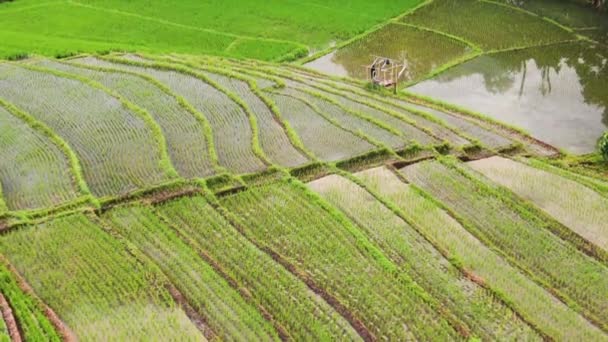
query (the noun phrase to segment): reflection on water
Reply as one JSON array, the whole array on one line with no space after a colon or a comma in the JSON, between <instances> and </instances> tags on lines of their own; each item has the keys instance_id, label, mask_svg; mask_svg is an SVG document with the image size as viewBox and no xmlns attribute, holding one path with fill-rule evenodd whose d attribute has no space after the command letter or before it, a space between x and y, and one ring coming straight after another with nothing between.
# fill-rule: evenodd
<instances>
[{"instance_id":1,"label":"reflection on water","mask_svg":"<svg viewBox=\"0 0 608 342\"><path fill-rule=\"evenodd\" d=\"M367 77L364 66L372 63L374 54L395 59L401 61L405 60L408 67L405 79L410 80L418 78L430 72L435 68L463 55L469 51L468 47L458 42L440 35L398 24L391 24L332 53L304 65L313 69L335 76L346 76L366 80Z\"/></svg>"},{"instance_id":2,"label":"reflection on water","mask_svg":"<svg viewBox=\"0 0 608 342\"><path fill-rule=\"evenodd\" d=\"M537 138L573 153L586 153L594 150L597 139L608 127L608 49L574 43L483 56L451 69L431 80L422 82L408 89L412 92L429 96L485 114L502 121L523 128Z\"/></svg>"}]
</instances>

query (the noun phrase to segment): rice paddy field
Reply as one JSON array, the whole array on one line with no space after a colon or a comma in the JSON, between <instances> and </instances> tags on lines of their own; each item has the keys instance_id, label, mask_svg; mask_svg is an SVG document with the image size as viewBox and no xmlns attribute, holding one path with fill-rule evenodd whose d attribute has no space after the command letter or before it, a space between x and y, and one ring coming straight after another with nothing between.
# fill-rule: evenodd
<instances>
[{"instance_id":1,"label":"rice paddy field","mask_svg":"<svg viewBox=\"0 0 608 342\"><path fill-rule=\"evenodd\" d=\"M554 341L608 341L608 165L593 153L595 141L607 126L605 15L578 2L461 0L399 1L231 1L182 2L90 0L40 2L16 0L0 4L0 83L0 341ZM395 92L367 84L365 66L377 53L406 62L407 70Z\"/></svg>"}]
</instances>

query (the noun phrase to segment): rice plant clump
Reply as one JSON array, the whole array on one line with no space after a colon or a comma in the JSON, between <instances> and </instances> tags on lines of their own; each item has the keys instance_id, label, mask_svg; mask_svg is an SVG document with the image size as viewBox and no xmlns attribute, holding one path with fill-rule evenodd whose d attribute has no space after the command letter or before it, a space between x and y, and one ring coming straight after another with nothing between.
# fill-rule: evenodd
<instances>
[{"instance_id":1,"label":"rice plant clump","mask_svg":"<svg viewBox=\"0 0 608 342\"><path fill-rule=\"evenodd\" d=\"M598 142L598 151L607 162L608 160L608 131L602 135Z\"/></svg>"}]
</instances>

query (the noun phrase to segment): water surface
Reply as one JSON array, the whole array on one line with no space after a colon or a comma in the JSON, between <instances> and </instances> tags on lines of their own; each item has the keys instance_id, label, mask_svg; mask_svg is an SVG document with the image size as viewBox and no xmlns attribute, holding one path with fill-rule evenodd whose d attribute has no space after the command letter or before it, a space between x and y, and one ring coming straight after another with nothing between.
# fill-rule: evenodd
<instances>
[{"instance_id":1,"label":"water surface","mask_svg":"<svg viewBox=\"0 0 608 342\"><path fill-rule=\"evenodd\" d=\"M608 129L608 49L600 45L594 46L578 43L570 43L530 49L486 55L455 67L436 77L408 88L411 92L432 97L470 109L522 128L541 140L555 146L577 154L592 152L600 135Z\"/></svg>"},{"instance_id":2,"label":"water surface","mask_svg":"<svg viewBox=\"0 0 608 342\"><path fill-rule=\"evenodd\" d=\"M392 58L401 61L405 61L408 68L404 76L405 82L422 77L436 68L471 51L469 47L455 40L430 32L421 30L400 24L390 24L332 53L322 57L305 65L306 66L324 73L336 76L346 76L366 80L367 76L365 65L371 64L374 55Z\"/></svg>"}]
</instances>

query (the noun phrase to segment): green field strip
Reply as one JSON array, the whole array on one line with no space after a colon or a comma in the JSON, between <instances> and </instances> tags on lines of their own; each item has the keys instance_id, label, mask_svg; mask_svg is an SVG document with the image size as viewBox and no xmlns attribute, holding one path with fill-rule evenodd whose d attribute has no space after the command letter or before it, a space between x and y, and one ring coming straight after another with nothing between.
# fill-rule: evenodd
<instances>
[{"instance_id":1,"label":"green field strip","mask_svg":"<svg viewBox=\"0 0 608 342\"><path fill-rule=\"evenodd\" d=\"M472 115L454 115L452 106L443 105L450 110L443 109L440 111L428 105L423 106L409 99L407 103L401 96L396 96L386 93L376 94L364 90L361 84L346 82L349 80L337 81L313 70L291 65L284 67L308 80L307 84L318 86L327 91L329 86L337 94L353 94L371 101L376 102L380 105L399 112L403 115L409 116L414 121L423 120L417 125L429 128L439 137L452 142L455 147L465 139L471 141L473 145L481 144L485 147L491 149L503 149L509 147L514 143L497 133L495 129L488 126L488 120L494 126L504 130L503 125L490 119L484 120L486 117L479 114L475 116L483 118L473 121ZM464 110L459 108L459 112ZM513 135L513 131L508 134Z\"/></svg>"},{"instance_id":2,"label":"green field strip","mask_svg":"<svg viewBox=\"0 0 608 342\"><path fill-rule=\"evenodd\" d=\"M81 340L103 340L148 339L162 341L172 338L182 340L201 340L202 336L182 311L174 304L159 275L135 259L124 244L106 233L83 214L76 214L54 219L36 226L27 226L2 236L0 240L0 249L43 301L51 306Z\"/></svg>"},{"instance_id":3,"label":"green field strip","mask_svg":"<svg viewBox=\"0 0 608 342\"><path fill-rule=\"evenodd\" d=\"M286 262L296 271L309 277L328 293L333 296L351 312L362 320L370 333L377 339L404 339L408 338L427 339L458 339L458 334L438 312L433 299L413 281L403 273L346 218L297 181L292 180L253 188L221 199L221 203L243 220L245 235Z\"/></svg>"},{"instance_id":4,"label":"green field strip","mask_svg":"<svg viewBox=\"0 0 608 342\"><path fill-rule=\"evenodd\" d=\"M339 92L333 89L321 86L317 84L310 85L300 78L295 78L290 82L292 87L296 88L300 88L304 91L315 92L321 92L324 96L337 102L350 110L361 113L395 129L402 133L407 138L417 141L426 146L438 144L440 140L429 127L420 126L419 123L409 117L363 98L359 97L354 97L349 94Z\"/></svg>"},{"instance_id":5,"label":"green field strip","mask_svg":"<svg viewBox=\"0 0 608 342\"><path fill-rule=\"evenodd\" d=\"M319 159L326 161L336 161L371 150L374 146L356 136L351 133L336 126L322 116L305 103L292 97L269 92L269 97L274 101L282 115L296 132L303 142L305 147L312 151Z\"/></svg>"},{"instance_id":6,"label":"green field strip","mask_svg":"<svg viewBox=\"0 0 608 342\"><path fill-rule=\"evenodd\" d=\"M287 88L274 92L282 96L286 96L297 100L303 103L317 114L338 128L352 134L374 146L382 149L392 151L390 146L386 145L383 141L378 139L354 124L349 120L341 120L337 118L336 113L331 111L331 109L326 107L324 103L319 103L324 107L321 107L315 102L316 98L312 97L312 100L307 94L296 91L292 88ZM414 145L416 142L412 142Z\"/></svg>"},{"instance_id":7,"label":"green field strip","mask_svg":"<svg viewBox=\"0 0 608 342\"><path fill-rule=\"evenodd\" d=\"M551 232L556 236L569 243L583 253L598 261L608 267L608 254L605 248L603 248L581 235L583 230L588 228L579 228L579 231L573 228L567 226L554 217L548 212L531 201L517 194L497 181L493 181L488 177L470 167L461 164L455 163L453 158L444 160L444 163L460 173L474 182L487 187L490 193L497 197L501 198L504 204L521 214L524 217L532 217L543 223L545 228ZM603 223L596 224L595 226L588 229L603 231ZM599 200L605 199L592 190L586 189L590 191L589 196L595 196ZM595 203L593 207L603 206L603 203ZM569 184L565 181L564 190L567 190ZM557 205L563 201L552 199ZM577 187L578 183L570 183ZM560 214L560 218L564 218L564 214ZM577 194L572 194L574 199ZM504 159L508 158L506 155Z\"/></svg>"},{"instance_id":8,"label":"green field strip","mask_svg":"<svg viewBox=\"0 0 608 342\"><path fill-rule=\"evenodd\" d=\"M392 148L397 149L405 147L408 143L401 132L383 122L359 112L352 111L339 102L320 93L300 88L293 88L289 87L282 91L303 99L334 119L338 121L343 126L355 131L361 131L372 138Z\"/></svg>"},{"instance_id":9,"label":"green field strip","mask_svg":"<svg viewBox=\"0 0 608 342\"><path fill-rule=\"evenodd\" d=\"M214 144L218 154L220 165L236 173L247 173L259 171L265 168L265 164L258 158L252 144L254 140L253 129L251 125L251 117L236 103L227 95L214 87L213 82L200 73L195 72L183 67L158 63L145 63L119 58L112 58L108 60L99 61L98 65L122 69L145 74L163 83L188 101L192 106L205 115L212 129Z\"/></svg>"},{"instance_id":10,"label":"green field strip","mask_svg":"<svg viewBox=\"0 0 608 342\"><path fill-rule=\"evenodd\" d=\"M39 302L39 299L33 296L22 289L18 279L15 279L10 269L7 267L5 258L2 255L0 265L0 292L8 304L15 320L17 324L19 336L22 340L29 341L62 341L62 338L45 314L45 308L43 304ZM0 338L3 341L11 341L10 337L8 340Z\"/></svg>"},{"instance_id":11,"label":"green field strip","mask_svg":"<svg viewBox=\"0 0 608 342\"><path fill-rule=\"evenodd\" d=\"M227 89L219 83L203 73L195 71L189 68L178 65L178 69L184 73L194 76L204 81L213 88L226 96L239 107L247 116L251 130L251 147L254 154L259 160L267 166L272 164L261 147L259 129L257 119L255 115L245 101L232 91ZM131 62L141 63L141 57L136 55L124 55L120 58L128 63ZM162 63L160 64L156 64L157 67L175 71L175 64L168 64ZM138 64L138 65L144 67L149 67L150 65L146 63ZM251 172L255 172L260 170L249 171Z\"/></svg>"},{"instance_id":12,"label":"green field strip","mask_svg":"<svg viewBox=\"0 0 608 342\"><path fill-rule=\"evenodd\" d=\"M308 161L291 143L283 128L273 114L266 103L255 94L251 89L251 85L243 81L216 73L206 72L207 76L239 96L244 101L248 104L251 111L256 118L260 126L259 133L261 146L272 162L285 167L293 167L301 165Z\"/></svg>"},{"instance_id":13,"label":"green field strip","mask_svg":"<svg viewBox=\"0 0 608 342\"><path fill-rule=\"evenodd\" d=\"M418 127L416 123L398 113L388 110L385 108L361 99L357 97L352 97L346 94L338 93L331 89L315 87L314 91L323 91L325 96L336 100L346 107L357 112L361 112L378 120L386 123L401 131L408 138L415 140L424 145L431 145L439 142L426 127ZM283 77L293 88L305 87L305 82L300 78L288 75L274 69L263 69L275 76Z\"/></svg>"},{"instance_id":14,"label":"green field strip","mask_svg":"<svg viewBox=\"0 0 608 342\"><path fill-rule=\"evenodd\" d=\"M95 70L110 72L119 72L139 77L153 84L164 92L177 100L180 106L190 113L201 127L207 147L207 151L215 172L223 172L224 170L219 165L219 160L213 139L213 133L209 122L205 116L197 110L181 96L174 92L168 87L151 76L126 70L109 67L110 64L93 56L75 57L67 62L74 64L79 67L88 68Z\"/></svg>"},{"instance_id":15,"label":"green field strip","mask_svg":"<svg viewBox=\"0 0 608 342\"><path fill-rule=\"evenodd\" d=\"M608 339L604 333L583 317L553 296L551 292L536 283L522 272L501 257L500 253L485 245L446 212L441 209L441 205L414 185L403 183L398 174L383 167L361 171L354 175L359 179L358 183L397 214L406 220L431 242L450 262L483 286L494 293L496 297L511 308L545 337L556 340L604 340Z\"/></svg>"},{"instance_id":16,"label":"green field strip","mask_svg":"<svg viewBox=\"0 0 608 342\"><path fill-rule=\"evenodd\" d=\"M168 226L155 216L152 209L137 205L118 207L104 214L104 217L118 233L132 243L156 264L166 276L186 298L190 305L202 315L213 332L222 339L247 341L256 340L278 340L279 338L275 330L263 317L254 306L246 302L236 289L232 288L228 282L215 272L214 268L203 260L194 249L189 246Z\"/></svg>"},{"instance_id":17,"label":"green field strip","mask_svg":"<svg viewBox=\"0 0 608 342\"><path fill-rule=\"evenodd\" d=\"M8 206L15 211L56 206L74 199L79 196L69 159L57 145L43 133L38 131L9 111L11 107L3 107L4 101L0 100L0 124L3 128L0 132L0 164L4 165L0 170L0 184L2 188L0 195L4 196L6 204L3 209L4 203L0 203L0 211L6 211Z\"/></svg>"},{"instance_id":18,"label":"green field strip","mask_svg":"<svg viewBox=\"0 0 608 342\"><path fill-rule=\"evenodd\" d=\"M344 81L337 81L313 70L291 65L282 67L297 75L308 85L313 86L321 91L331 90L335 94L347 94L356 95L369 101L385 107L394 112L398 112L400 116L406 118L407 122L411 122L418 127L424 127L428 129L441 140L446 140L455 146L463 146L470 142L475 142L476 139L469 136L454 127L450 126L444 121L427 112L419 110L410 106L406 106L392 98L370 92L363 89L361 84Z\"/></svg>"},{"instance_id":19,"label":"green field strip","mask_svg":"<svg viewBox=\"0 0 608 342\"><path fill-rule=\"evenodd\" d=\"M300 152L300 154L309 160L316 161L316 156L305 147L297 133L290 125L288 121L284 119L273 100L265 94L262 90L268 88L274 88L282 82L279 78L268 79L266 75L242 69L231 68L227 73L225 66L219 65L209 66L216 63L217 59L202 61L185 61L180 59L168 58L173 62L182 63L191 67L209 71L216 73L223 73L232 77L240 79L248 83L251 90L257 97L261 99L271 112L277 122L280 124L292 145Z\"/></svg>"},{"instance_id":20,"label":"green field strip","mask_svg":"<svg viewBox=\"0 0 608 342\"><path fill-rule=\"evenodd\" d=\"M397 104L414 108L414 109L428 113L445 122L456 129L461 131L476 140L482 145L493 150L497 150L508 147L514 143L512 141L494 131L476 124L460 116L456 116L445 111L438 110L434 108L410 102L406 102L401 100L394 100Z\"/></svg>"},{"instance_id":21,"label":"green field strip","mask_svg":"<svg viewBox=\"0 0 608 342\"><path fill-rule=\"evenodd\" d=\"M487 130L508 138L516 144L520 144L526 147L527 150L539 156L554 156L562 152L553 147L533 137L527 132L518 127L501 122L483 114L432 98L409 92L406 90L401 90L399 98L411 104L416 104L431 109L435 109L467 120Z\"/></svg>"},{"instance_id":22,"label":"green field strip","mask_svg":"<svg viewBox=\"0 0 608 342\"><path fill-rule=\"evenodd\" d=\"M11 334L7 325L9 325L13 322L8 320L14 318L10 317L3 317L0 321L0 341L5 342L10 342L11 340ZM0 305L5 306L6 301L2 295L1 293L0 295ZM14 338L19 338L20 340L20 338L19 334Z\"/></svg>"},{"instance_id":23,"label":"green field strip","mask_svg":"<svg viewBox=\"0 0 608 342\"><path fill-rule=\"evenodd\" d=\"M5 65L0 66L3 80L0 82L5 98L51 128L69 144L80 160L84 177L92 192L98 196L106 196L125 192L154 183L160 182L170 176L172 167L162 146L164 139L160 133L154 130L157 124L148 122L153 120L134 106L101 89L63 75L54 75L52 70L36 71L30 66L26 68Z\"/></svg>"},{"instance_id":24,"label":"green field strip","mask_svg":"<svg viewBox=\"0 0 608 342\"><path fill-rule=\"evenodd\" d=\"M155 84L142 77L124 71L113 71L101 68L99 69L87 66L83 67L75 64L67 64L46 60L37 63L44 67L78 75L89 78L120 94L130 101L146 110L160 126L167 142L169 156L180 176L187 178L200 178L209 176L215 173L212 159L208 151L204 126L185 108L180 104L179 100L164 91ZM79 60L75 60L77 64Z\"/></svg>"},{"instance_id":25,"label":"green field strip","mask_svg":"<svg viewBox=\"0 0 608 342\"><path fill-rule=\"evenodd\" d=\"M358 340L358 335L345 319L328 304L320 298L300 280L245 238L202 197L192 198L182 198L159 205L156 211L167 222L171 222L173 227L185 241L218 264L226 275L231 278L238 287L250 294L252 300L266 311L274 323L285 331L289 340L316 340L337 339Z\"/></svg>"},{"instance_id":26,"label":"green field strip","mask_svg":"<svg viewBox=\"0 0 608 342\"><path fill-rule=\"evenodd\" d=\"M4 218L2 217L8 212L8 208L6 204L2 188L2 182L0 179L0 218Z\"/></svg>"},{"instance_id":27,"label":"green field strip","mask_svg":"<svg viewBox=\"0 0 608 342\"><path fill-rule=\"evenodd\" d=\"M84 179L81 164L76 154L65 141L47 126L30 115L11 104L1 99L0 100L0 106L16 118L27 124L32 129L44 135L63 153L69 164L72 173L70 176L75 186L82 197L90 197L94 205L96 201L92 196L88 186Z\"/></svg>"},{"instance_id":28,"label":"green field strip","mask_svg":"<svg viewBox=\"0 0 608 342\"><path fill-rule=\"evenodd\" d=\"M469 167L479 172L494 182L507 188L525 200L529 201L583 238L589 241L605 251L608 251L608 198L601 196L594 191L574 181L504 158L496 156L489 158L467 163Z\"/></svg>"},{"instance_id":29,"label":"green field strip","mask_svg":"<svg viewBox=\"0 0 608 342\"><path fill-rule=\"evenodd\" d=\"M168 155L168 149L166 140L159 125L147 111L130 102L119 94L97 82L88 78L51 69L45 68L41 68L33 64L35 60L31 63L24 63L20 65L24 68L32 71L39 72L48 73L57 77L76 80L95 89L97 89L119 100L122 105L141 119L152 133L153 137L157 144L159 149L159 168L165 173L165 177L169 178L173 178L177 177L177 172L173 166Z\"/></svg>"},{"instance_id":30,"label":"green field strip","mask_svg":"<svg viewBox=\"0 0 608 342\"><path fill-rule=\"evenodd\" d=\"M67 0L67 2L73 5L79 6L109 13L118 14L124 16L128 16L141 19L148 21L153 21L157 23L169 26L172 26L194 30L203 32L216 34L238 39L245 40L262 41L260 42L277 43L295 45L302 48L307 48L305 45L292 41L268 38L260 37L254 37L242 35L205 28L181 24L153 17L148 17L143 15L112 9L98 7L84 4L77 0Z\"/></svg>"},{"instance_id":31,"label":"green field strip","mask_svg":"<svg viewBox=\"0 0 608 342\"><path fill-rule=\"evenodd\" d=\"M572 34L534 15L511 8L484 1L470 0L442 0L435 1L404 18L404 22L425 27L450 34L472 42L485 50L494 50L507 48L515 46L528 45L572 39Z\"/></svg>"},{"instance_id":32,"label":"green field strip","mask_svg":"<svg viewBox=\"0 0 608 342\"><path fill-rule=\"evenodd\" d=\"M320 91L330 91L337 96L347 95L345 96L356 95L360 98L364 98L366 102L374 103L378 106L389 110L416 127L422 127L427 130L430 134L440 140L446 141L456 147L462 147L467 145L474 140L446 123L446 122L428 113L411 107L404 106L396 101L374 96L370 93L358 88L348 86L344 87L338 85L333 81L329 81L307 76L302 76L307 78L306 84ZM388 121L395 121L389 117ZM387 120L385 115L383 120Z\"/></svg>"},{"instance_id":33,"label":"green field strip","mask_svg":"<svg viewBox=\"0 0 608 342\"><path fill-rule=\"evenodd\" d=\"M536 216L526 208L498 193L487 183L476 180L471 173L465 174L454 166L447 166L437 161L419 163L406 167L401 170L406 179L433 197L476 237L485 244L496 250L508 261L555 295L573 309L581 313L599 327L606 331L608 299L604 294L608 292L608 268L604 264L585 254L570 243L553 234L549 229L547 222Z\"/></svg>"},{"instance_id":34,"label":"green field strip","mask_svg":"<svg viewBox=\"0 0 608 342\"><path fill-rule=\"evenodd\" d=\"M572 171L567 169L567 166L561 165L559 161L546 160L527 158L517 158L516 160L538 169L552 173L579 183L591 189L607 198L608 198L608 182L596 178L591 176Z\"/></svg>"},{"instance_id":35,"label":"green field strip","mask_svg":"<svg viewBox=\"0 0 608 342\"><path fill-rule=\"evenodd\" d=\"M396 264L430 294L459 321L471 336L486 340L508 339L519 340L538 340L542 338L524 322L514 317L514 313L507 307L495 299L491 293L467 278L435 249L436 248L411 226L358 185L337 175L332 175L308 183L309 187L330 203L340 209L359 226L369 239L382 249Z\"/></svg>"},{"instance_id":36,"label":"green field strip","mask_svg":"<svg viewBox=\"0 0 608 342\"><path fill-rule=\"evenodd\" d=\"M238 38L232 35L216 32L208 29L160 21L137 14L129 14L113 9L97 7L67 1L46 7L32 7L23 11L2 16L2 26L5 31L10 31L15 34L5 43L10 46L16 46L25 51L37 50L34 52L46 55L55 55L59 50L66 54L72 54L84 51L88 52L117 50L128 51L149 51L169 53L174 52L201 54L227 55L225 48ZM246 38L231 51L229 55L242 58L246 57L270 60L290 58L294 58L309 50L299 43L274 41L262 38ZM49 38L51 43L42 41L43 45L37 45L25 39L30 36L30 32L40 33ZM36 18L28 22L23 18ZM72 41L76 44L70 45L66 40ZM76 21L70 19L76 17L81 19ZM252 44L257 42L259 46Z\"/></svg>"},{"instance_id":37,"label":"green field strip","mask_svg":"<svg viewBox=\"0 0 608 342\"><path fill-rule=\"evenodd\" d=\"M195 62L175 59L171 58L158 59L181 64L194 69L204 70L208 72L208 76L215 75L215 77L225 76L224 80L232 89L232 91L237 93L244 98L246 102L251 103L253 112L261 123L264 129L260 130L260 137L263 150L269 151L269 157L277 164L290 167L301 165L310 159L314 159L314 156L304 148L299 138L282 118L279 111L274 104L261 90L257 78L247 76L228 70L202 62ZM286 137L290 143L285 142Z\"/></svg>"}]
</instances>

